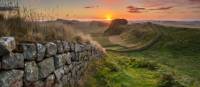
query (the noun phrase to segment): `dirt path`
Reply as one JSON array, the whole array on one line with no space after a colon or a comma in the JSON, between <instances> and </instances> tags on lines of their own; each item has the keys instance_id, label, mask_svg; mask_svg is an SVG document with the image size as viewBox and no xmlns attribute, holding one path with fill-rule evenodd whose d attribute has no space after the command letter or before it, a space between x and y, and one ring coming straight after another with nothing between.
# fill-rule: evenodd
<instances>
[{"instance_id":1,"label":"dirt path","mask_svg":"<svg viewBox=\"0 0 200 87\"><path fill-rule=\"evenodd\" d=\"M124 41L119 35L114 35L116 36L110 36L108 37L110 42L114 44L116 44L126 47L130 48L128 47L136 47L138 45L136 44L129 44Z\"/></svg>"}]
</instances>

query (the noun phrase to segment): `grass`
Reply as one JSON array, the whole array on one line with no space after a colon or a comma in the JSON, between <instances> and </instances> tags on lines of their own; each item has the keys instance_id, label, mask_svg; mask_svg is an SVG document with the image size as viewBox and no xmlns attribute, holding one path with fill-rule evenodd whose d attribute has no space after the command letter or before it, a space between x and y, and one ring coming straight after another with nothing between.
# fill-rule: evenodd
<instances>
[{"instance_id":1,"label":"grass","mask_svg":"<svg viewBox=\"0 0 200 87\"><path fill-rule=\"evenodd\" d=\"M72 29L70 27L62 25L63 24L49 23L43 22L27 21L21 17L15 16L14 17L4 18L0 21L0 26L1 30L0 32L0 36L14 36L17 40L18 41L30 41L34 42L35 41L42 41L59 40L70 40L72 39L74 35Z\"/></svg>"},{"instance_id":2,"label":"grass","mask_svg":"<svg viewBox=\"0 0 200 87\"><path fill-rule=\"evenodd\" d=\"M130 62L130 58L129 60L128 57L123 56L115 54L116 53L109 53L105 60L101 61L97 64L95 62L95 69L96 73L91 76L87 82L85 87L134 87L155 87L157 82L156 79L158 79L157 72L151 71L147 69L139 68L135 68L131 67L131 63L129 66L128 62ZM94 71L94 68L93 69Z\"/></svg>"},{"instance_id":3,"label":"grass","mask_svg":"<svg viewBox=\"0 0 200 87\"><path fill-rule=\"evenodd\" d=\"M128 31L124 32L120 35L123 40L124 38L124 40L126 43L137 44L137 43L144 44L146 43L156 36L155 28L157 28L155 25L151 24L136 24L134 25L135 24L129 26L130 28Z\"/></svg>"},{"instance_id":4,"label":"grass","mask_svg":"<svg viewBox=\"0 0 200 87\"><path fill-rule=\"evenodd\" d=\"M91 35L93 36L95 40L100 41L99 43L103 46L107 46L111 44L112 44L108 39L107 37L102 35L103 34L93 34L95 35Z\"/></svg>"},{"instance_id":5,"label":"grass","mask_svg":"<svg viewBox=\"0 0 200 87\"><path fill-rule=\"evenodd\" d=\"M188 81L184 80L187 78L181 78L186 84L190 84L190 86L196 84L196 85L200 85L200 59L199 61L200 57L200 38L196 38L200 36L200 32L199 30L191 29L186 29L172 28L168 28L166 29L162 29L162 31L164 35L160 41L151 48L147 50L140 52L130 52L128 53L129 57L134 57L132 56L139 58L144 58L149 60L153 60L160 63L165 65L175 70L177 74L184 75L188 75Z\"/></svg>"},{"instance_id":6,"label":"grass","mask_svg":"<svg viewBox=\"0 0 200 87\"><path fill-rule=\"evenodd\" d=\"M94 63L92 70L89 74L87 84L86 82L85 87L134 87L173 87L184 87L182 86L176 86L178 85L176 84L181 85L177 79L176 81L175 75L166 76L162 73L168 73L172 71L168 70L156 63L148 61L149 60L142 60L134 58L127 57L126 55L113 53L114 52L108 52L108 53L107 57L103 60L99 61L96 63ZM149 69L149 66L135 67L132 66L135 65L139 65L137 64L142 65L146 65L146 64L154 66L160 66L159 68L155 69Z\"/></svg>"},{"instance_id":7,"label":"grass","mask_svg":"<svg viewBox=\"0 0 200 87\"><path fill-rule=\"evenodd\" d=\"M200 31L197 29L184 28L166 27L160 27L159 29L163 34L162 38L155 44L150 48L144 51L130 52L123 53L123 57L124 56L128 58L140 59L144 59L147 61L153 61L160 64L162 69L157 70L162 72L160 75L164 75L162 73L171 72L172 74L176 80L172 83L176 83L176 81L177 80L186 87L199 87L200 83L200 44L200 38L198 38L200 35ZM135 69L131 70L133 69L121 70L125 72L121 73L122 74L127 75L127 73L134 72L133 77L138 78L142 76L140 75L149 72L155 73L157 72L153 71L140 67L132 67ZM135 87L143 87L146 83L147 85L148 81L146 78L142 78L147 81L146 82L144 81L141 85L140 83L140 78L135 81L139 81L134 84ZM122 56L117 54L119 54L120 53L112 54L112 53L108 55L110 55L114 56L109 59L108 57L107 60L110 61L115 61L110 59L119 59L117 58ZM120 50L121 48L120 46L114 45L110 47L108 47L109 49ZM153 78L148 82L155 81L161 80L157 78ZM129 78L130 81L134 80L136 79ZM120 67L122 65L116 64ZM123 79L122 79L121 81L127 81ZM155 83L152 87L155 87ZM145 74L148 75L153 75L151 74ZM145 86L147 87L151 87L152 86ZM137 70L139 71L141 72L137 72ZM112 86L110 87L114 87L116 86ZM133 83L135 83L134 82L130 82ZM146 71L141 71L144 70ZM135 84L138 83L137 85Z\"/></svg>"}]
</instances>

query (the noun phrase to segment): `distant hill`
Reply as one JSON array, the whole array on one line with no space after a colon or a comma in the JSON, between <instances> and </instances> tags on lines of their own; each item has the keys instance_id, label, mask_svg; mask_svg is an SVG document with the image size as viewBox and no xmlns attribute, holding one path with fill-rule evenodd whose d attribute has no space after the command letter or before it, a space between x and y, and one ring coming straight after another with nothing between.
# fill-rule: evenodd
<instances>
[{"instance_id":1,"label":"distant hill","mask_svg":"<svg viewBox=\"0 0 200 87\"><path fill-rule=\"evenodd\" d=\"M120 36L125 42L130 43L145 43L149 41L156 36L157 32L156 28L157 29L159 28L158 25L150 23L134 23L136 24L132 24L128 25L129 29L128 31L127 29L127 31L120 34Z\"/></svg>"},{"instance_id":2,"label":"distant hill","mask_svg":"<svg viewBox=\"0 0 200 87\"><path fill-rule=\"evenodd\" d=\"M127 43L136 44L145 43L149 41L156 36L157 30L157 29L161 27L162 26L160 26L156 24L150 23L152 22L137 23L133 23L131 24L125 23L125 21L126 20L122 20L121 19L121 22L124 21L124 22L124 23L119 23L118 23L120 20L114 20L113 20L110 26L104 33L105 35L110 36L117 36L119 41L119 39L124 42ZM118 39L116 38L115 38L114 39ZM118 21L117 23L116 21L117 21ZM118 40L114 40L116 41ZM127 45L129 44L125 44Z\"/></svg>"},{"instance_id":3,"label":"distant hill","mask_svg":"<svg viewBox=\"0 0 200 87\"><path fill-rule=\"evenodd\" d=\"M120 33L127 31L125 30L129 30L128 23L129 22L125 19L116 19L112 20L110 25L106 31L103 33L108 36L113 35L117 35L122 34Z\"/></svg>"},{"instance_id":4,"label":"distant hill","mask_svg":"<svg viewBox=\"0 0 200 87\"><path fill-rule=\"evenodd\" d=\"M178 27L187 28L200 28L200 21L152 21L152 23L166 26Z\"/></svg>"}]
</instances>

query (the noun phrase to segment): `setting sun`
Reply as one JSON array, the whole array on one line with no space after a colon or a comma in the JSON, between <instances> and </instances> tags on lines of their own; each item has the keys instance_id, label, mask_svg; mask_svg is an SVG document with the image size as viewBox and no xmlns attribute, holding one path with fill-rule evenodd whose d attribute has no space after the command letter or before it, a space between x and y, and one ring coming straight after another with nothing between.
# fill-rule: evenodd
<instances>
[{"instance_id":1,"label":"setting sun","mask_svg":"<svg viewBox=\"0 0 200 87\"><path fill-rule=\"evenodd\" d=\"M105 19L109 21L113 19L113 16L111 14L107 14Z\"/></svg>"}]
</instances>

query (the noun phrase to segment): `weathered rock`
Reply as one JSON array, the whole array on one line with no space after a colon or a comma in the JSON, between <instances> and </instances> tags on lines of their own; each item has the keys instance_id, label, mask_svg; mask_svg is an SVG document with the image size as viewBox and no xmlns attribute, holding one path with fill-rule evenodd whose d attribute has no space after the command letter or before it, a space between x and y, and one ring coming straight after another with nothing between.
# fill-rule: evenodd
<instances>
[{"instance_id":1,"label":"weathered rock","mask_svg":"<svg viewBox=\"0 0 200 87\"><path fill-rule=\"evenodd\" d=\"M35 59L37 55L36 49L36 45L34 44L22 44L22 46L24 53L23 51L25 60L35 60Z\"/></svg>"},{"instance_id":2,"label":"weathered rock","mask_svg":"<svg viewBox=\"0 0 200 87\"><path fill-rule=\"evenodd\" d=\"M62 68L64 69L64 73L67 74L68 74L68 73L70 70L69 66L66 65Z\"/></svg>"},{"instance_id":3,"label":"weathered rock","mask_svg":"<svg viewBox=\"0 0 200 87\"><path fill-rule=\"evenodd\" d=\"M74 67L71 72L72 72L73 79L74 78L76 78L76 73L77 69L78 68Z\"/></svg>"},{"instance_id":4,"label":"weathered rock","mask_svg":"<svg viewBox=\"0 0 200 87\"><path fill-rule=\"evenodd\" d=\"M128 21L125 19L116 19L112 21L109 27L104 33L106 35L110 35L108 36L113 35L119 35L125 31L127 30L128 26L127 27Z\"/></svg>"},{"instance_id":5,"label":"weathered rock","mask_svg":"<svg viewBox=\"0 0 200 87\"><path fill-rule=\"evenodd\" d=\"M77 43L75 45L75 52L81 52L82 50L82 45Z\"/></svg>"},{"instance_id":6,"label":"weathered rock","mask_svg":"<svg viewBox=\"0 0 200 87\"><path fill-rule=\"evenodd\" d=\"M64 52L69 52L70 50L70 44L68 42L64 41L62 41L64 50Z\"/></svg>"},{"instance_id":7,"label":"weathered rock","mask_svg":"<svg viewBox=\"0 0 200 87\"><path fill-rule=\"evenodd\" d=\"M24 74L25 72L24 79L25 77L25 81L29 82L33 82L38 80L39 71L36 63L34 62L26 62L25 65L25 70Z\"/></svg>"},{"instance_id":8,"label":"weathered rock","mask_svg":"<svg viewBox=\"0 0 200 87\"><path fill-rule=\"evenodd\" d=\"M2 63L0 61L0 71L2 68Z\"/></svg>"},{"instance_id":9,"label":"weathered rock","mask_svg":"<svg viewBox=\"0 0 200 87\"><path fill-rule=\"evenodd\" d=\"M68 75L64 75L62 79L61 80L63 84L64 85L68 87L70 86L68 86L69 84L69 79L70 79Z\"/></svg>"},{"instance_id":10,"label":"weathered rock","mask_svg":"<svg viewBox=\"0 0 200 87\"><path fill-rule=\"evenodd\" d=\"M18 53L14 54L8 50L8 54L1 56L0 57L0 87L61 87L65 86L74 87L74 86L79 87L77 84L82 76L89 62L88 58L91 56L88 54L93 54L94 56L90 58L95 58L95 55L99 55L98 51L94 46L88 45L92 48L88 48L87 44L75 43L69 43L64 41L57 41L54 43L48 43L45 45L39 44L41 43L31 44L20 44L20 45L19 49L15 49L15 52L23 52L23 54ZM22 75L19 73L13 72L15 71L19 71L23 72ZM21 75L19 79L18 80L18 75ZM21 69L19 70L12 70L14 69ZM1 67L2 64L3 70Z\"/></svg>"},{"instance_id":11,"label":"weathered rock","mask_svg":"<svg viewBox=\"0 0 200 87\"><path fill-rule=\"evenodd\" d=\"M55 70L54 63L54 61L52 57L50 58L48 58L39 63L38 62L39 72L39 77L41 78L45 78L51 73Z\"/></svg>"},{"instance_id":12,"label":"weathered rock","mask_svg":"<svg viewBox=\"0 0 200 87\"><path fill-rule=\"evenodd\" d=\"M69 66L69 70L72 71L73 67L73 64L70 64Z\"/></svg>"},{"instance_id":13,"label":"weathered rock","mask_svg":"<svg viewBox=\"0 0 200 87\"><path fill-rule=\"evenodd\" d=\"M56 41L57 47L58 54L59 53L63 53L64 51L63 47L64 47L62 42L60 41Z\"/></svg>"},{"instance_id":14,"label":"weathered rock","mask_svg":"<svg viewBox=\"0 0 200 87\"><path fill-rule=\"evenodd\" d=\"M71 57L71 61L76 61L78 59L76 58L77 56L75 52L72 52L70 53Z\"/></svg>"},{"instance_id":15,"label":"weathered rock","mask_svg":"<svg viewBox=\"0 0 200 87\"><path fill-rule=\"evenodd\" d=\"M12 70L10 71L4 71L0 73L0 87L23 87L23 82L22 77L23 79L23 73L25 72L18 70Z\"/></svg>"},{"instance_id":16,"label":"weathered rock","mask_svg":"<svg viewBox=\"0 0 200 87\"><path fill-rule=\"evenodd\" d=\"M65 58L68 65L71 64L71 60L72 56L70 53L69 51L68 53L62 56Z\"/></svg>"},{"instance_id":17,"label":"weathered rock","mask_svg":"<svg viewBox=\"0 0 200 87\"><path fill-rule=\"evenodd\" d=\"M62 84L62 82L58 82L54 84L56 85L53 87L67 87L67 86Z\"/></svg>"},{"instance_id":18,"label":"weathered rock","mask_svg":"<svg viewBox=\"0 0 200 87\"><path fill-rule=\"evenodd\" d=\"M75 43L71 42L69 43L70 47L70 51L75 51Z\"/></svg>"},{"instance_id":19,"label":"weathered rock","mask_svg":"<svg viewBox=\"0 0 200 87\"><path fill-rule=\"evenodd\" d=\"M31 87L44 87L45 85L43 81L38 81L34 83L33 83Z\"/></svg>"},{"instance_id":20,"label":"weathered rock","mask_svg":"<svg viewBox=\"0 0 200 87\"><path fill-rule=\"evenodd\" d=\"M59 82L64 75L65 71L64 73L64 68L62 67L58 69L54 72L54 73L57 81Z\"/></svg>"},{"instance_id":21,"label":"weathered rock","mask_svg":"<svg viewBox=\"0 0 200 87\"><path fill-rule=\"evenodd\" d=\"M110 26L116 26L123 25L127 25L128 23L129 22L125 19L115 19L114 21L113 19Z\"/></svg>"},{"instance_id":22,"label":"weathered rock","mask_svg":"<svg viewBox=\"0 0 200 87\"><path fill-rule=\"evenodd\" d=\"M56 55L57 51L57 45L54 43L50 42L45 45L46 47L46 57L50 57L54 55Z\"/></svg>"},{"instance_id":23,"label":"weathered rock","mask_svg":"<svg viewBox=\"0 0 200 87\"><path fill-rule=\"evenodd\" d=\"M54 87L55 81L55 76L53 75L49 75L51 76L48 76L45 82L45 87Z\"/></svg>"},{"instance_id":24,"label":"weathered rock","mask_svg":"<svg viewBox=\"0 0 200 87\"><path fill-rule=\"evenodd\" d=\"M11 51L16 48L16 45L14 37L1 37L0 40L0 44L4 46L10 51Z\"/></svg>"},{"instance_id":25,"label":"weathered rock","mask_svg":"<svg viewBox=\"0 0 200 87\"><path fill-rule=\"evenodd\" d=\"M54 64L56 69L60 68L61 67L66 64L67 58L66 60L66 56L65 58L66 54L61 54L63 55L56 55L54 58Z\"/></svg>"},{"instance_id":26,"label":"weathered rock","mask_svg":"<svg viewBox=\"0 0 200 87\"><path fill-rule=\"evenodd\" d=\"M86 53L88 52L84 51L80 53L79 54L79 59L82 59L83 61L84 57L88 54Z\"/></svg>"},{"instance_id":27,"label":"weathered rock","mask_svg":"<svg viewBox=\"0 0 200 87\"><path fill-rule=\"evenodd\" d=\"M46 47L43 45L38 43L37 45L36 43L37 49L37 59L35 60L39 61L43 60L44 56L45 58Z\"/></svg>"},{"instance_id":28,"label":"weathered rock","mask_svg":"<svg viewBox=\"0 0 200 87\"><path fill-rule=\"evenodd\" d=\"M74 79L70 79L69 81L70 87L75 87L75 80Z\"/></svg>"},{"instance_id":29,"label":"weathered rock","mask_svg":"<svg viewBox=\"0 0 200 87\"><path fill-rule=\"evenodd\" d=\"M0 60L1 58L1 57L5 55L9 55L10 51L4 46L0 44L0 50L1 48L0 53Z\"/></svg>"},{"instance_id":30,"label":"weathered rock","mask_svg":"<svg viewBox=\"0 0 200 87\"><path fill-rule=\"evenodd\" d=\"M24 56L21 54L17 53L15 54L10 54L6 56L5 55L2 59L2 69L11 69L20 68L24 68Z\"/></svg>"}]
</instances>

